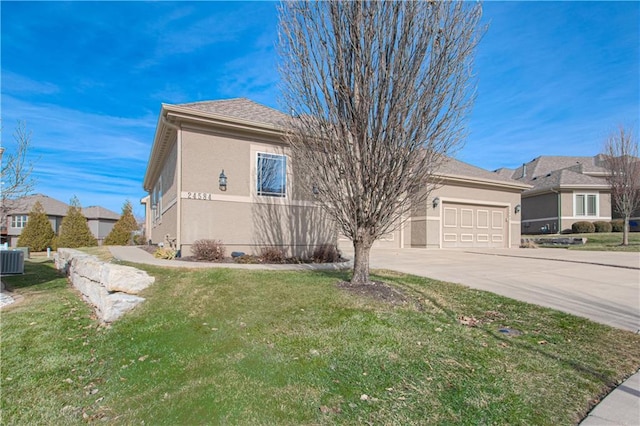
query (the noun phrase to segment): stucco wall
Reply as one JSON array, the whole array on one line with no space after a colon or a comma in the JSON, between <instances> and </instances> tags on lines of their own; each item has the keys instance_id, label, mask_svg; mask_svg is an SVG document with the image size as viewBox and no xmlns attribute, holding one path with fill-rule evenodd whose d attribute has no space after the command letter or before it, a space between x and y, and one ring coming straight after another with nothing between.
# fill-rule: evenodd
<instances>
[{"instance_id":1,"label":"stucco wall","mask_svg":"<svg viewBox=\"0 0 640 426\"><path fill-rule=\"evenodd\" d=\"M307 205L293 205L282 202L264 203L253 202L249 199L239 199L226 201L218 200L198 200L184 199L182 205L183 225L182 240L182 252L185 256L190 254L190 247L198 239L212 239L221 240L228 250L228 255L232 251L240 251L251 254L258 254L263 247L278 247L286 249L289 255L304 256L310 254L317 245L335 243L335 230L331 223L322 212L320 208Z\"/></svg>"}]
</instances>

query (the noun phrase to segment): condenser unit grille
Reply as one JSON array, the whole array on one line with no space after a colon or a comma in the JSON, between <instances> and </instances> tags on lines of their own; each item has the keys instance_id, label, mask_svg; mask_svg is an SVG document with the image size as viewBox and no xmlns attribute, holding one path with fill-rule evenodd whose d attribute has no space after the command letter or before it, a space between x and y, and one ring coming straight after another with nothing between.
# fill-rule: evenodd
<instances>
[{"instance_id":1,"label":"condenser unit grille","mask_svg":"<svg viewBox=\"0 0 640 426\"><path fill-rule=\"evenodd\" d=\"M0 271L1 275L18 274L24 274L24 252L20 250L0 250Z\"/></svg>"}]
</instances>

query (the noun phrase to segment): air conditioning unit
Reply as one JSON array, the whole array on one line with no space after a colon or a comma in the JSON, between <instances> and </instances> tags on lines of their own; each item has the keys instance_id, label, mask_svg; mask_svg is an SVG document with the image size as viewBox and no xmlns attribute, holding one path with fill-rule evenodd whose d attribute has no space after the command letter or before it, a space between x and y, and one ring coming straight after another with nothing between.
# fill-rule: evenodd
<instances>
[{"instance_id":1,"label":"air conditioning unit","mask_svg":"<svg viewBox=\"0 0 640 426\"><path fill-rule=\"evenodd\" d=\"M0 250L0 275L20 274L24 274L24 251L18 250Z\"/></svg>"}]
</instances>

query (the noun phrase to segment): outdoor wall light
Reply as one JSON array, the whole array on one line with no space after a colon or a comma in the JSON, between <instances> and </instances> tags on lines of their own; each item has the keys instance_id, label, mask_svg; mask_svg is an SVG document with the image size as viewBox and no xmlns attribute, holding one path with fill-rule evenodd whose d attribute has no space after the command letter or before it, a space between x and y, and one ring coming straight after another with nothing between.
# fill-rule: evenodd
<instances>
[{"instance_id":1,"label":"outdoor wall light","mask_svg":"<svg viewBox=\"0 0 640 426\"><path fill-rule=\"evenodd\" d=\"M518 204L515 206L515 210L514 210L516 214L520 212L521 210L521 206L522 205Z\"/></svg>"},{"instance_id":2,"label":"outdoor wall light","mask_svg":"<svg viewBox=\"0 0 640 426\"><path fill-rule=\"evenodd\" d=\"M224 169L223 169L219 176L219 189L222 191L226 191L227 187L227 177L224 172Z\"/></svg>"},{"instance_id":3,"label":"outdoor wall light","mask_svg":"<svg viewBox=\"0 0 640 426\"><path fill-rule=\"evenodd\" d=\"M440 202L440 198L439 197L435 197L433 200L432 204L434 209L437 208Z\"/></svg>"},{"instance_id":4,"label":"outdoor wall light","mask_svg":"<svg viewBox=\"0 0 640 426\"><path fill-rule=\"evenodd\" d=\"M318 186L314 184L312 188L312 192L314 195L318 195L320 191L319 190Z\"/></svg>"}]
</instances>

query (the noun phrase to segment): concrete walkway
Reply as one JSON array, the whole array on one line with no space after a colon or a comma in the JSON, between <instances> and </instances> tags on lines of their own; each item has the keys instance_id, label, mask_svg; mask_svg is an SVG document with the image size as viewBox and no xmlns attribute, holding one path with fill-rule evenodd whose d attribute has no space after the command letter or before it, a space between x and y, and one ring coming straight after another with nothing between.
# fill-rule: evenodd
<instances>
[{"instance_id":1,"label":"concrete walkway","mask_svg":"<svg viewBox=\"0 0 640 426\"><path fill-rule=\"evenodd\" d=\"M184 261L177 259L171 260L154 258L153 255L138 247L132 246L109 246L109 250L114 258L122 261L153 265L162 267L195 269L208 268L221 268L242 269L265 270L337 270L346 268L350 266L350 262L335 264L248 264L226 263L216 263L204 262Z\"/></svg>"},{"instance_id":2,"label":"concrete walkway","mask_svg":"<svg viewBox=\"0 0 640 426\"><path fill-rule=\"evenodd\" d=\"M549 307L584 317L612 326L636 332L640 329L640 254L633 253L573 251L558 249L429 250L421 249L383 250L373 249L370 256L371 268L390 269L421 276L462 284L527 302ZM640 371L619 386L598 404L580 424L581 426L614 425L635 426L640 425ZM121 260L167 267L202 268L219 267L280 270L338 269L349 265L256 265L218 264L155 259L148 253L136 247L109 247L113 256ZM340 247L347 258L352 258L352 251L347 247Z\"/></svg>"}]
</instances>

